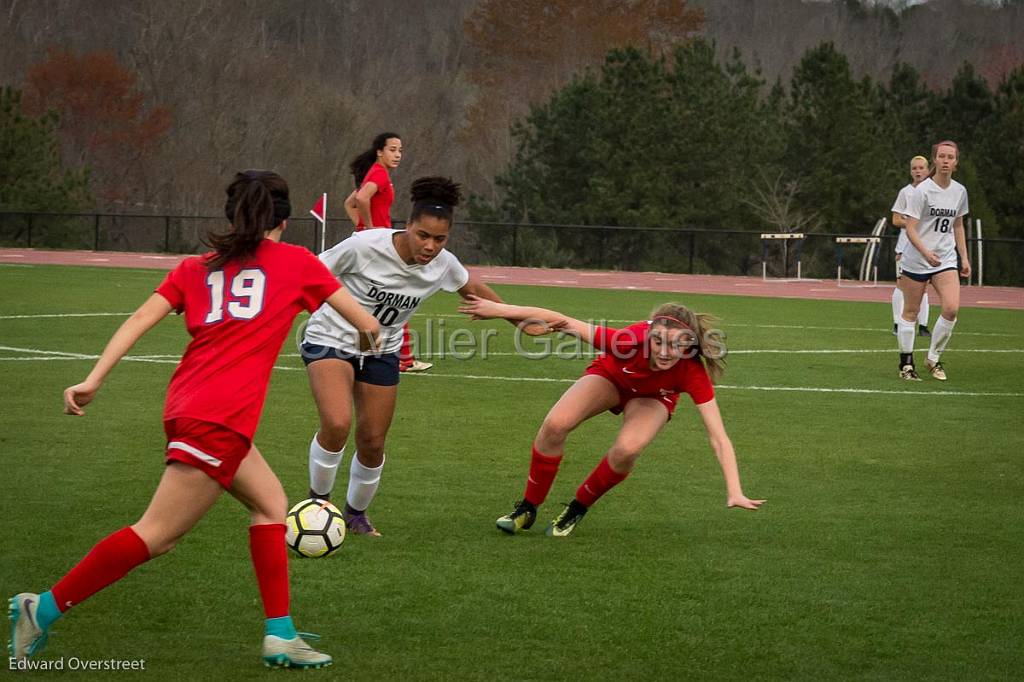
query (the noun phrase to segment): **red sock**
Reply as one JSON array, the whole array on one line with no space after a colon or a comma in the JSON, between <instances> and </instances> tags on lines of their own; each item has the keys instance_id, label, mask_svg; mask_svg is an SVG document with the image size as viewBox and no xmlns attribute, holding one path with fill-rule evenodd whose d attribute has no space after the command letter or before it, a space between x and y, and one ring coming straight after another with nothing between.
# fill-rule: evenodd
<instances>
[{"instance_id":1,"label":"red sock","mask_svg":"<svg viewBox=\"0 0 1024 682\"><path fill-rule=\"evenodd\" d=\"M252 562L255 570L266 618L275 618L289 615L289 587L288 560L285 542L285 524L250 525L250 546Z\"/></svg>"},{"instance_id":2,"label":"red sock","mask_svg":"<svg viewBox=\"0 0 1024 682\"><path fill-rule=\"evenodd\" d=\"M530 469L524 497L529 502L535 506L540 506L546 498L557 474L562 456L548 456L539 452L536 447L532 447Z\"/></svg>"},{"instance_id":3,"label":"red sock","mask_svg":"<svg viewBox=\"0 0 1024 682\"><path fill-rule=\"evenodd\" d=\"M415 360L411 348L410 333L408 324L403 326L403 340L399 354L399 360L402 362L410 362Z\"/></svg>"},{"instance_id":4,"label":"red sock","mask_svg":"<svg viewBox=\"0 0 1024 682\"><path fill-rule=\"evenodd\" d=\"M64 612L72 606L80 603L99 591L122 578L133 569L151 558L148 548L143 541L129 526L109 535L94 546L87 555L51 588L54 599L59 609Z\"/></svg>"},{"instance_id":5,"label":"red sock","mask_svg":"<svg viewBox=\"0 0 1024 682\"><path fill-rule=\"evenodd\" d=\"M626 478L630 473L617 473L611 468L606 455L578 489L576 493L576 499L585 506L590 507L603 495Z\"/></svg>"}]
</instances>

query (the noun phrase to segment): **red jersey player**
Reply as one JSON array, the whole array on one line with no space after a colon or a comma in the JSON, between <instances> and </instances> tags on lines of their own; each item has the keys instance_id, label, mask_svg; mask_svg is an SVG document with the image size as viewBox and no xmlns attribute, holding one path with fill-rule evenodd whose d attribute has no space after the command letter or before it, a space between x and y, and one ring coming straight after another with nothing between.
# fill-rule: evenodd
<instances>
[{"instance_id":1,"label":"red jersey player","mask_svg":"<svg viewBox=\"0 0 1024 682\"><path fill-rule=\"evenodd\" d=\"M170 382L164 415L167 466L148 508L137 522L102 539L76 566L44 594L21 593L9 600L12 625L11 655L19 660L33 656L45 643L50 625L70 608L118 580L139 565L172 549L226 490L250 510L250 550L266 617L262 655L267 666L321 667L332 663L331 657L309 647L297 633L289 615L288 567L284 540L287 499L279 481L251 440L259 421L273 364L298 312L315 310L325 301L351 322L365 349L375 345L379 326L309 251L279 242L290 213L287 183L269 170L238 173L228 189L225 211L231 226L226 233L209 235L214 252L184 260L113 336L86 380L64 391L65 413L83 416L83 407L93 400L108 373L142 335L173 311L184 313L187 330L192 338Z\"/></svg>"},{"instance_id":2,"label":"red jersey player","mask_svg":"<svg viewBox=\"0 0 1024 682\"><path fill-rule=\"evenodd\" d=\"M711 379L720 375L724 365L706 326L710 318L673 303L659 307L649 320L618 329L593 325L550 310L510 305L474 298L459 308L476 319L500 318L533 321L573 334L603 352L550 410L533 443L530 468L523 500L508 514L497 519L498 528L511 534L531 527L536 519L537 507L545 501L558 470L568 434L586 420L605 411L623 415L622 427L612 447L576 492L575 498L547 527L548 536L561 537L569 535L596 500L628 476L640 454L672 416L680 393L688 393L697 407L726 481L728 507L756 509L765 501L748 499L742 491L736 458L715 399Z\"/></svg>"},{"instance_id":3,"label":"red jersey player","mask_svg":"<svg viewBox=\"0 0 1024 682\"><path fill-rule=\"evenodd\" d=\"M375 136L372 147L354 158L349 166L357 187L346 199L344 203L346 212L355 226L356 232L369 228L391 227L390 211L395 195L389 172L397 168L402 158L402 142L398 134L391 132L385 132Z\"/></svg>"},{"instance_id":4,"label":"red jersey player","mask_svg":"<svg viewBox=\"0 0 1024 682\"><path fill-rule=\"evenodd\" d=\"M402 158L402 141L397 133L385 132L377 135L370 148L353 159L349 165L356 188L345 200L344 207L357 232L370 228L392 228L390 212L395 196L394 188L390 178L390 172L397 168ZM403 339L399 355L399 371L404 372L423 372L433 367L433 363L417 360L413 353L409 328L407 323L403 328Z\"/></svg>"}]
</instances>

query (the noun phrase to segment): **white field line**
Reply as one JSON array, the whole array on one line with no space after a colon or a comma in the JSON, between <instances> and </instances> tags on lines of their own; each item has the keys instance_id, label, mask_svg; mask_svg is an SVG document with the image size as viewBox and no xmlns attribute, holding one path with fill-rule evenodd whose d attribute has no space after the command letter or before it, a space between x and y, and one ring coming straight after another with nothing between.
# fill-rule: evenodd
<instances>
[{"instance_id":1,"label":"white field line","mask_svg":"<svg viewBox=\"0 0 1024 682\"><path fill-rule=\"evenodd\" d=\"M718 389L775 392L790 392L893 395L930 396L1007 397L1024 397L1024 393L1014 392L940 391L925 391L843 388L767 386L748 386L725 384L719 384ZM530 377L463 374L448 374L432 372L405 375L453 379L495 381L556 383L571 384L577 379L570 378ZM5 346L0 346L0 351L21 352L36 355L25 360L91 360L98 359L99 355L92 355ZM160 359L154 356L125 356L123 360L161 364L177 364L178 359ZM274 369L286 371L303 371L304 368L274 365ZM0 358L7 361L16 358Z\"/></svg>"},{"instance_id":2,"label":"white field line","mask_svg":"<svg viewBox=\"0 0 1024 682\"><path fill-rule=\"evenodd\" d=\"M54 318L101 317L111 316L116 317L127 317L131 315L131 311L126 313L75 313L53 314L10 315L0 315L0 319L31 319Z\"/></svg>"},{"instance_id":3,"label":"white field line","mask_svg":"<svg viewBox=\"0 0 1024 682\"><path fill-rule=\"evenodd\" d=\"M743 327L769 329L811 330L826 331L854 331L875 332L891 334L891 330L884 326L867 328L863 327L838 327L798 325L730 323L722 326L731 327ZM128 317L133 313L100 312L96 313L31 314L27 315L0 315L0 320L9 319L33 319L56 318L97 317L113 316ZM1022 334L957 331L956 336L1017 337L1024 336ZM465 315L457 314L432 314L418 313L413 317L432 319L444 318L455 319L467 319ZM595 318L594 322L623 323L634 323L635 319L608 319Z\"/></svg>"}]
</instances>

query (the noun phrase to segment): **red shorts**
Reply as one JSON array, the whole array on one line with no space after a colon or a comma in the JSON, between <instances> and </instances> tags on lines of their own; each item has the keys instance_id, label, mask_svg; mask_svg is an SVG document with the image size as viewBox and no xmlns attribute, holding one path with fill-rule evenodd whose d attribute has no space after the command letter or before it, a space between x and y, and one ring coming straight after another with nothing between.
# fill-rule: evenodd
<instances>
[{"instance_id":1,"label":"red shorts","mask_svg":"<svg viewBox=\"0 0 1024 682\"><path fill-rule=\"evenodd\" d=\"M663 395L643 395L631 392L629 389L625 389L616 382L611 374L601 366L595 363L585 370L584 375L593 375L602 377L609 381L617 389L619 396L619 401L618 405L608 410L614 414L621 414L629 401L638 398L648 398L656 400L666 408L670 420L678 402L678 394L674 393Z\"/></svg>"},{"instance_id":2,"label":"red shorts","mask_svg":"<svg viewBox=\"0 0 1024 682\"><path fill-rule=\"evenodd\" d=\"M164 422L167 439L166 462L177 461L199 469L215 480L225 489L230 489L234 477L240 465L251 449L251 441L244 436L221 425L190 418L176 418Z\"/></svg>"}]
</instances>

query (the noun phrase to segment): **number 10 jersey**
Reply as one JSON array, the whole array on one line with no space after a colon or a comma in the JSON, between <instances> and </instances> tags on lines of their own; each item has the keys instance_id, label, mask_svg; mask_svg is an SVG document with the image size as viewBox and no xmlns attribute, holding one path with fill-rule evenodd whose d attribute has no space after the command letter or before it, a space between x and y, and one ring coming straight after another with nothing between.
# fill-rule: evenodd
<instances>
[{"instance_id":1,"label":"number 10 jersey","mask_svg":"<svg viewBox=\"0 0 1024 682\"><path fill-rule=\"evenodd\" d=\"M381 323L381 354L397 352L401 346L404 327L424 299L441 290L456 292L468 283L469 273L454 255L443 248L432 261L424 265L406 263L400 258L392 239L398 231L389 229L374 229L357 232L320 255L320 259L337 277L352 296ZM305 343L336 348L348 354L359 354L357 336L354 328L333 309L324 305L311 316L305 332Z\"/></svg>"}]
</instances>

